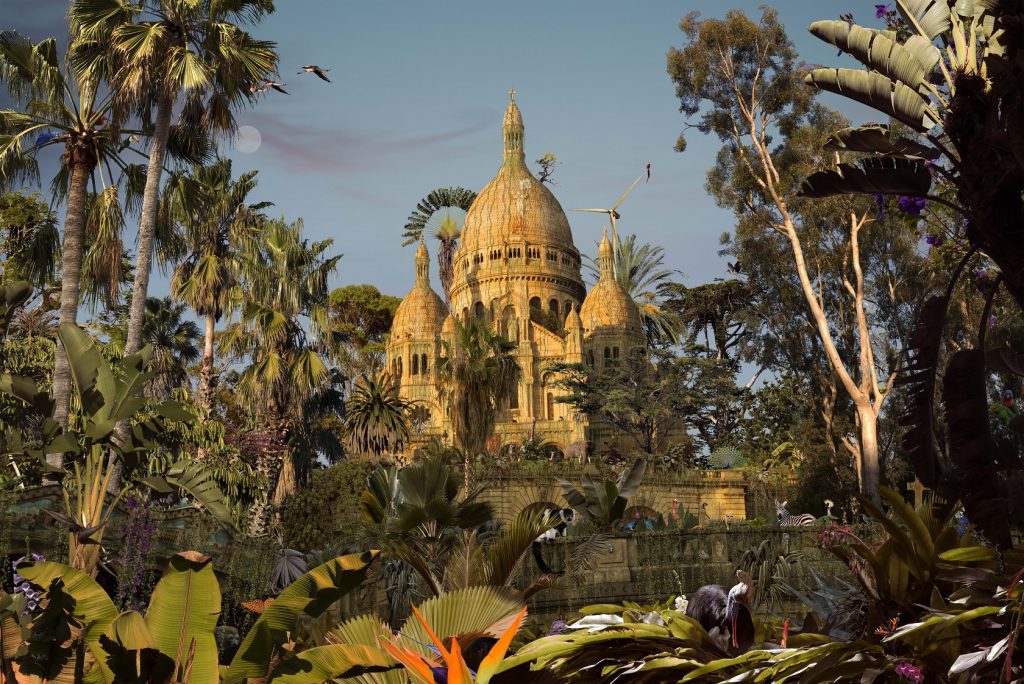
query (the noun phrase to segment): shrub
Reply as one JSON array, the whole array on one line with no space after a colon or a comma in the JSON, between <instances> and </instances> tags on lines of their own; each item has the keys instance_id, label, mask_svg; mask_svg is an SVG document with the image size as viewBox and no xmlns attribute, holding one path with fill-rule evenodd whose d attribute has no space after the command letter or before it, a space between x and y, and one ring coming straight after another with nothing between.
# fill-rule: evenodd
<instances>
[{"instance_id":1,"label":"shrub","mask_svg":"<svg viewBox=\"0 0 1024 684\"><path fill-rule=\"evenodd\" d=\"M351 532L362 520L357 503L359 496L365 487L367 478L373 469L373 464L367 462L347 461L313 473L309 487L299 490L284 500L281 509L285 546L304 551L311 551L338 542L340 538L351 536Z\"/></svg>"}]
</instances>

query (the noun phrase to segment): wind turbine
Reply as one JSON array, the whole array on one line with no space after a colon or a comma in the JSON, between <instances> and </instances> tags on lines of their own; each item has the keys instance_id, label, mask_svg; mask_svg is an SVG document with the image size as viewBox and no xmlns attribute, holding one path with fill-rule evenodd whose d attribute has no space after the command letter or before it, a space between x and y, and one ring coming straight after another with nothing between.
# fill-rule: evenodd
<instances>
[{"instance_id":1,"label":"wind turbine","mask_svg":"<svg viewBox=\"0 0 1024 684\"><path fill-rule=\"evenodd\" d=\"M607 214L609 216L613 238L612 242L613 256L613 274L617 275L617 257L619 245L619 240L617 235L616 220L621 217L617 210L644 176L642 173L627 189L609 209L595 208L581 208L571 209L571 211L577 211Z\"/></svg>"}]
</instances>

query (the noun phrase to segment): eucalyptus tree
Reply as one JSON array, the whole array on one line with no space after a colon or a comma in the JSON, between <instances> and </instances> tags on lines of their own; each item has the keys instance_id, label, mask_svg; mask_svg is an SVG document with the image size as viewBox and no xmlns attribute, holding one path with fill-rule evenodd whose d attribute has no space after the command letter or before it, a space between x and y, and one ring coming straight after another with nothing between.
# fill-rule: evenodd
<instances>
[{"instance_id":1,"label":"eucalyptus tree","mask_svg":"<svg viewBox=\"0 0 1024 684\"><path fill-rule=\"evenodd\" d=\"M287 442L304 419L303 408L306 401L332 379L325 351L324 338L329 329L328 310L328 280L341 256L326 256L333 240L311 242L304 238L301 219L291 224L280 220L267 220L261 240L249 242L239 257L239 282L232 293L239 305L239 319L229 324L219 340L219 350L231 360L247 362L235 385L238 400L266 428L278 431ZM294 488L297 474L301 476L310 464L295 461L300 454L292 449L280 463L261 462L258 467L275 486L273 500L278 503Z\"/></svg>"},{"instance_id":2,"label":"eucalyptus tree","mask_svg":"<svg viewBox=\"0 0 1024 684\"><path fill-rule=\"evenodd\" d=\"M205 322L203 351L196 396L197 405L206 413L210 411L213 385L215 325L229 307L229 294L240 278L237 255L259 236L264 220L262 210L272 205L268 202L248 203L248 196L257 186L257 171L249 171L232 180L232 162L228 159L221 159L208 166L194 166L188 174L176 174L169 183L163 202L165 209L162 213L173 226L168 231L180 236L180 248L160 256L170 260L183 256L173 272L171 280L171 295L190 306Z\"/></svg>"},{"instance_id":3,"label":"eucalyptus tree","mask_svg":"<svg viewBox=\"0 0 1024 684\"><path fill-rule=\"evenodd\" d=\"M631 234L622 239L615 252L615 275L620 284L635 302L640 312L649 345L670 345L679 342L676 320L659 304L658 288L669 281L677 272L664 267L664 251L662 247L648 244L638 244L636 234ZM597 277L600 270L594 261L588 258L585 267Z\"/></svg>"},{"instance_id":4,"label":"eucalyptus tree","mask_svg":"<svg viewBox=\"0 0 1024 684\"><path fill-rule=\"evenodd\" d=\"M708 187L720 204L733 210L744 233L743 246L774 254L777 263L787 263L766 286L784 289L794 307L777 309L771 316L793 318L792 312L801 311L810 326L801 332L819 352L811 358L852 403L857 435L842 435L842 443L854 459L862 492L877 502L880 473L879 418L896 370L895 355L884 354L877 342L890 340L878 314L876 282L870 272L873 250L907 227L879 221L874 201L841 197L824 202L808 200L800 194L802 179L836 163L836 153L822 150L829 131L847 125L843 117L815 102L815 92L804 85L797 55L774 10L765 8L759 22L738 11L728 12L724 19L701 20L693 13L680 23L687 44L669 51L668 64L684 116L697 117L692 127L703 133L716 135L723 143L716 166L709 172ZM833 259L831 279L821 279L821 260ZM883 267L899 270L903 265L881 252ZM901 300L908 296L904 287L893 288L893 299ZM675 149L684 151L687 140L681 135Z\"/></svg>"},{"instance_id":5,"label":"eucalyptus tree","mask_svg":"<svg viewBox=\"0 0 1024 684\"><path fill-rule=\"evenodd\" d=\"M480 319L474 318L464 325L456 319L454 339L442 341L442 353L437 363L437 376L441 390L441 398L445 405L458 445L464 453L464 485L467 492L472 482L472 460L486 452L487 441L493 432L499 411L518 386L522 370L515 356L516 344L498 335Z\"/></svg>"},{"instance_id":6,"label":"eucalyptus tree","mask_svg":"<svg viewBox=\"0 0 1024 684\"><path fill-rule=\"evenodd\" d=\"M274 43L254 38L239 25L260 20L275 9L272 0L239 0L232 2L177 0L144 0L136 5L121 0L75 0L69 11L72 29L81 42L98 42L109 46L116 68L111 74L111 84L122 110L134 112L152 125L139 228L137 254L125 352L134 353L142 344L144 314L160 205L160 188L167 150L172 131L171 120L176 103L182 103L182 119L190 128L222 134L233 131L235 124L233 110L255 98L254 85L275 72L277 61Z\"/></svg>"},{"instance_id":7,"label":"eucalyptus tree","mask_svg":"<svg viewBox=\"0 0 1024 684\"><path fill-rule=\"evenodd\" d=\"M141 133L120 127L111 91L101 91L102 79L107 72L104 60L94 59L89 69L76 68L73 58L63 64L58 52L56 39L51 38L35 43L17 33L5 31L0 34L0 77L14 103L14 107L0 110L0 189L8 189L24 181L39 182L39 160L52 150L61 150L56 174L51 183L55 199L64 199L65 213L61 251L60 323L76 323L80 304L86 225L90 206L89 185L98 173L101 189L94 194L110 216L117 214L118 193L113 188L114 169L127 170L129 166L120 158L128 140L122 138ZM61 427L67 427L71 387L71 371L65 354L58 348L53 378L55 407L54 418ZM49 458L55 466L59 457L55 455Z\"/></svg>"}]
</instances>

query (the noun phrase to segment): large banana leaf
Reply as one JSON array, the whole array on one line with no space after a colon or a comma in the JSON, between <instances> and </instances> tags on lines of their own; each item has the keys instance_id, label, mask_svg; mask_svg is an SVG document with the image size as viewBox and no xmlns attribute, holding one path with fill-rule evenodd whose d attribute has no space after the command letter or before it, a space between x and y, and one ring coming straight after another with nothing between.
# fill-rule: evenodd
<instances>
[{"instance_id":1,"label":"large banana leaf","mask_svg":"<svg viewBox=\"0 0 1024 684\"><path fill-rule=\"evenodd\" d=\"M226 503L225 496L220 490L213 477L213 472L202 463L183 459L173 463L163 477L167 484L186 493L189 497L221 522L230 525L232 521L231 513ZM147 477L147 482L153 479Z\"/></svg>"},{"instance_id":2,"label":"large banana leaf","mask_svg":"<svg viewBox=\"0 0 1024 684\"><path fill-rule=\"evenodd\" d=\"M271 661L293 634L298 616L303 613L316 618L333 603L362 583L371 564L378 555L378 550L363 553L341 556L316 567L291 584L268 606L244 639L223 679L223 684L244 684L247 678L266 677L270 672Z\"/></svg>"},{"instance_id":3,"label":"large banana leaf","mask_svg":"<svg viewBox=\"0 0 1024 684\"><path fill-rule=\"evenodd\" d=\"M179 672L184 671L191 655L191 682L217 682L218 664L218 650L214 634L221 608L221 596L218 582L210 558L194 551L186 551L172 557L167 572L155 586L146 615L145 621L156 647L163 653L173 658Z\"/></svg>"},{"instance_id":4,"label":"large banana leaf","mask_svg":"<svg viewBox=\"0 0 1024 684\"><path fill-rule=\"evenodd\" d=\"M930 173L923 163L911 160L882 157L863 159L860 167L847 164L840 164L833 170L815 172L802 183L800 195L814 198L845 194L869 194L926 196L930 188L932 179Z\"/></svg>"},{"instance_id":5,"label":"large banana leaf","mask_svg":"<svg viewBox=\"0 0 1024 684\"><path fill-rule=\"evenodd\" d=\"M5 337L14 314L22 304L26 302L31 294L32 290L30 283L23 281L16 281L3 286L0 297L0 341Z\"/></svg>"},{"instance_id":6,"label":"large banana leaf","mask_svg":"<svg viewBox=\"0 0 1024 684\"><path fill-rule=\"evenodd\" d=\"M401 666L381 649L371 646L343 644L335 644L308 649L285 661L277 668L267 681L271 684L321 684L328 680L355 677L369 673L383 673Z\"/></svg>"},{"instance_id":7,"label":"large banana leaf","mask_svg":"<svg viewBox=\"0 0 1024 684\"><path fill-rule=\"evenodd\" d=\"M909 26L913 27L916 23L924 32L929 42L944 33L951 28L950 7L947 0L896 0L897 9Z\"/></svg>"},{"instance_id":8,"label":"large banana leaf","mask_svg":"<svg viewBox=\"0 0 1024 684\"><path fill-rule=\"evenodd\" d=\"M931 108L928 102L915 90L900 82L896 82L878 73L851 69L829 68L816 68L805 77L805 82L818 88L839 94L862 103L902 122L920 132L925 132L938 120L938 116Z\"/></svg>"},{"instance_id":9,"label":"large banana leaf","mask_svg":"<svg viewBox=\"0 0 1024 684\"><path fill-rule=\"evenodd\" d=\"M32 583L45 589L58 577L63 580L63 590L75 600L74 615L82 624L82 640L96 657L96 666L105 679L109 681L110 673L103 658L103 650L100 644L100 638L117 616L118 612L111 599L98 583L85 573L60 563L50 562L38 562L19 567L18 573Z\"/></svg>"},{"instance_id":10,"label":"large banana leaf","mask_svg":"<svg viewBox=\"0 0 1024 684\"><path fill-rule=\"evenodd\" d=\"M825 20L812 23L808 29L812 34L848 53L867 66L894 81L898 81L921 92L928 76L940 57L938 49L920 36L911 36L905 47L879 31L866 28L840 20Z\"/></svg>"},{"instance_id":11,"label":"large banana leaf","mask_svg":"<svg viewBox=\"0 0 1024 684\"><path fill-rule=\"evenodd\" d=\"M908 159L935 159L941 154L938 150L915 141L900 137L891 140L889 126L873 124L855 128L847 128L836 132L826 141L824 148L830 150L869 153Z\"/></svg>"},{"instance_id":12,"label":"large banana leaf","mask_svg":"<svg viewBox=\"0 0 1024 684\"><path fill-rule=\"evenodd\" d=\"M639 457L630 468L621 475L617 485L618 489L617 495L626 499L632 498L641 483L647 467L647 461Z\"/></svg>"}]
</instances>

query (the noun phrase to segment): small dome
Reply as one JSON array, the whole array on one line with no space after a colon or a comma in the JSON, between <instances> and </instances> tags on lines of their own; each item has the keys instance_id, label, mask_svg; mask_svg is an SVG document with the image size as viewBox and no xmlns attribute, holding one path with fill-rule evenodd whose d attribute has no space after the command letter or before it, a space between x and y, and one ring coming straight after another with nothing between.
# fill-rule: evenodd
<instances>
[{"instance_id":1,"label":"small dome","mask_svg":"<svg viewBox=\"0 0 1024 684\"><path fill-rule=\"evenodd\" d=\"M613 269L614 260L612 246L605 231L598 252L598 262L600 269L599 280L587 295L580 309L580 317L586 335L601 329L614 329L628 335L643 335L643 325L639 309L636 304L614 276Z\"/></svg>"},{"instance_id":2,"label":"small dome","mask_svg":"<svg viewBox=\"0 0 1024 684\"><path fill-rule=\"evenodd\" d=\"M454 335L455 331L455 320L454 316L449 312L444 321L442 329L442 335L446 336L450 335Z\"/></svg>"},{"instance_id":3,"label":"small dome","mask_svg":"<svg viewBox=\"0 0 1024 684\"><path fill-rule=\"evenodd\" d=\"M587 295L581 307L579 315L586 335L602 329L609 330L613 329L627 335L643 335L643 325L638 307L618 282L611 278L602 278Z\"/></svg>"},{"instance_id":4,"label":"small dome","mask_svg":"<svg viewBox=\"0 0 1024 684\"><path fill-rule=\"evenodd\" d=\"M504 157L502 166L495 178L482 189L466 214L462 234L460 251L471 252L504 244L509 241L525 241L535 244L554 245L575 252L570 226L562 207L547 187L535 178L527 168L523 146L523 121L512 90L503 123Z\"/></svg>"},{"instance_id":5,"label":"small dome","mask_svg":"<svg viewBox=\"0 0 1024 684\"><path fill-rule=\"evenodd\" d=\"M426 247L422 240L415 255L416 275L416 283L414 287L401 303L396 311L392 325L390 339L392 343L411 338L420 341L430 341L437 335L449 314L448 308L441 298L433 291L429 284L429 255Z\"/></svg>"}]
</instances>

